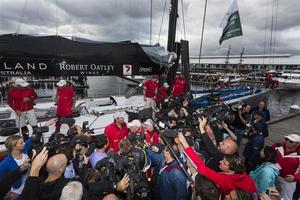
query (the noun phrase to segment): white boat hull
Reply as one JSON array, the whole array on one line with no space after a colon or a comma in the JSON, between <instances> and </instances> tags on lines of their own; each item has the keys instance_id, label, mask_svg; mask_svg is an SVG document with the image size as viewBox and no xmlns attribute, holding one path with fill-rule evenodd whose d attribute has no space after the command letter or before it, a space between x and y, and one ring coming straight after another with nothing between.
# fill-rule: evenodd
<instances>
[{"instance_id":1,"label":"white boat hull","mask_svg":"<svg viewBox=\"0 0 300 200\"><path fill-rule=\"evenodd\" d=\"M85 113L80 115L79 117L75 117L75 125L83 126L82 125L83 122L87 121L89 122L88 127L94 130L95 135L101 134L104 132L104 128L109 124L113 122L113 113L120 111L126 111L124 110L131 111L140 110L144 108L144 103L143 96L134 96L128 99L123 96L113 96L117 103L117 105L98 106L110 100L108 98L86 99L80 100L76 102L76 106L80 104L86 106ZM40 110L48 110L55 109L54 102L48 102L46 103L37 103L34 108ZM51 125L49 128L49 131L43 134L46 142L48 139L55 130L55 125ZM5 106L0 107L0 111L7 111L12 109L7 105L3 105ZM15 119L15 114L12 110L10 117L6 119L1 120L6 120ZM0 143L3 143L7 137L0 136ZM0 144L0 151L5 150L4 144ZM32 128L28 125L29 134L32 134ZM94 113L99 113L100 115L98 118ZM45 122L41 122L38 126L42 126ZM128 123L128 118L124 120Z\"/></svg>"},{"instance_id":2,"label":"white boat hull","mask_svg":"<svg viewBox=\"0 0 300 200\"><path fill-rule=\"evenodd\" d=\"M295 80L291 79L286 79L288 80L282 79L284 80L279 79L279 86L278 88L282 90L300 90L300 79L296 80L298 79Z\"/></svg>"}]
</instances>

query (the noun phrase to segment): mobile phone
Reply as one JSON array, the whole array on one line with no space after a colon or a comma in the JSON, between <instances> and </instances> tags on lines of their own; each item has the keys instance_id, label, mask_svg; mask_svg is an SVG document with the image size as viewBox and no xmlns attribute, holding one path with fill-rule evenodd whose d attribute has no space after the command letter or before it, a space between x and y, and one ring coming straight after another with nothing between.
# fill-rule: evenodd
<instances>
[{"instance_id":1,"label":"mobile phone","mask_svg":"<svg viewBox=\"0 0 300 200\"><path fill-rule=\"evenodd\" d=\"M266 194L269 196L271 196L272 193L271 192L268 188L266 191Z\"/></svg>"}]
</instances>

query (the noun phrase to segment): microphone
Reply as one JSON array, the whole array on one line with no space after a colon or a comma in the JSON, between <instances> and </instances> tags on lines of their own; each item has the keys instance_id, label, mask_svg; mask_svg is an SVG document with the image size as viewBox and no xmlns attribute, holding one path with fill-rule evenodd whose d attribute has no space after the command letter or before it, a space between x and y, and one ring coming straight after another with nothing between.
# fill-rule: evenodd
<instances>
[{"instance_id":1,"label":"microphone","mask_svg":"<svg viewBox=\"0 0 300 200\"><path fill-rule=\"evenodd\" d=\"M128 90L125 94L125 98L127 99L137 94L139 88L141 88L144 84L145 83L141 83L136 86Z\"/></svg>"}]
</instances>

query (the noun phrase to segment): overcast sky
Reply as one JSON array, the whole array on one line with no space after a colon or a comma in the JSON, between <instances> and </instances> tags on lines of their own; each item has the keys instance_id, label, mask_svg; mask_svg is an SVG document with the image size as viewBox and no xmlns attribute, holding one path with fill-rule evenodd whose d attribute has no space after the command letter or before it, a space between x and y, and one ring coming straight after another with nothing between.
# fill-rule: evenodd
<instances>
[{"instance_id":1,"label":"overcast sky","mask_svg":"<svg viewBox=\"0 0 300 200\"><path fill-rule=\"evenodd\" d=\"M0 34L15 33L20 28L19 34L55 34L82 37L95 40L108 41L118 41L131 40L137 42L150 44L150 0L28 0L24 7L26 0L0 0ZM231 39L226 41L220 46L218 42L222 32L218 25L228 9L231 0L208 0L207 18L203 45L203 55L225 55L230 43L232 47L232 54L239 54L242 48L245 47L245 54L264 54L264 46L269 54L270 38L271 12L273 0L238 0L241 20L244 36ZM300 4L300 0L279 0L278 6L277 25L277 31L272 32L275 39L275 53L283 53L300 54L300 16L299 12ZM183 5L186 33L186 38L190 43L190 55L198 55L199 51L200 39L204 4L204 0L183 0ZM158 42L158 35L164 9L165 0L153 0L153 19L152 44ZM170 0L167 0L167 7L164 18L160 40L159 41L162 46L166 46L168 25L168 17L170 5ZM181 0L179 0L179 16L177 26L177 40L184 39L182 7ZM276 16L274 16L274 26L276 20ZM23 17L22 16L22 11L25 7Z\"/></svg>"}]
</instances>

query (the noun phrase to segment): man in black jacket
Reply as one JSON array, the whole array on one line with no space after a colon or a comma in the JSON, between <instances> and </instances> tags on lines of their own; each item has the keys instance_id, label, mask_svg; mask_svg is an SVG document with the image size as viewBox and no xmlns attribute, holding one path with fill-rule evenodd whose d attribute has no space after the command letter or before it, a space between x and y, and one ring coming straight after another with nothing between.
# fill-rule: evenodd
<instances>
[{"instance_id":1,"label":"man in black jacket","mask_svg":"<svg viewBox=\"0 0 300 200\"><path fill-rule=\"evenodd\" d=\"M33 161L31 169L23 191L20 197L20 200L28 200L26 199L35 200L59 200L63 188L67 184L68 180L65 179L63 175L67 164L67 157L63 154L57 154L53 156L47 161L48 156L48 152L45 147L36 157ZM46 168L48 172L48 177L44 180L39 176L40 168L44 165L47 160Z\"/></svg>"},{"instance_id":2,"label":"man in black jacket","mask_svg":"<svg viewBox=\"0 0 300 200\"><path fill-rule=\"evenodd\" d=\"M223 160L225 155L231 155L236 153L238 149L236 142L229 138L224 140L220 142L218 146L214 145L211 139L207 134L206 131L205 127L207 123L207 119L203 117L203 119L199 118L199 126L201 135L207 151L210 157L206 162L206 165L210 168L218 172L222 172L221 171L219 167L220 161Z\"/></svg>"}]
</instances>

